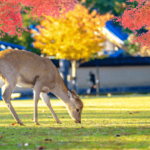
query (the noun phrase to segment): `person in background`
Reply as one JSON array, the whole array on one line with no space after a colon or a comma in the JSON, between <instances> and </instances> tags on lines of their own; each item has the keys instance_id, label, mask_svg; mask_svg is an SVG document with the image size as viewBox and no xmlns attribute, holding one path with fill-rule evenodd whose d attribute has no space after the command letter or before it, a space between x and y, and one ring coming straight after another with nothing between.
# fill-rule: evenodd
<instances>
[{"instance_id":1,"label":"person in background","mask_svg":"<svg viewBox=\"0 0 150 150\"><path fill-rule=\"evenodd\" d=\"M89 85L90 83L90 88L87 89L87 94L89 94L95 91L96 86L95 77L94 73L91 71L90 71L88 79Z\"/></svg>"}]
</instances>

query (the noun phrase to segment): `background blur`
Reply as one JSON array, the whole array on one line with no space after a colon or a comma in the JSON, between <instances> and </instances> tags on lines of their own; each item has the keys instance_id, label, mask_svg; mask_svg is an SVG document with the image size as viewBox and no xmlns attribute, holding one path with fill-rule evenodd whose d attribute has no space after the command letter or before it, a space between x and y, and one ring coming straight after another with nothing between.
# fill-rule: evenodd
<instances>
[{"instance_id":1,"label":"background blur","mask_svg":"<svg viewBox=\"0 0 150 150\"><path fill-rule=\"evenodd\" d=\"M122 94L148 94L150 90L150 82L149 78L150 70L150 59L149 54L144 47L142 47L137 43L132 45L132 36L135 34L124 28L113 20L111 16L120 16L128 5L128 3L124 0L110 0L106 1L100 0L82 0L78 5L78 13L72 12L67 16L73 18L72 21L76 19L78 23L73 22L72 31L75 36L70 36L70 31L64 33L60 25L54 30L52 25L62 21L63 20L49 18L47 19L51 20L51 24L44 22L35 22L32 18L28 18L26 14L23 14L23 22L24 26L27 26L30 32L24 31L21 37L16 36L10 37L12 36L7 35L0 39L0 50L11 49L11 48L15 49L24 50L30 51L39 55L42 57L46 57L52 60L52 61L59 70L61 75L69 89L75 88L79 95L106 95L108 96ZM76 55L76 58L80 54L79 60L73 59L69 57L68 58L60 54L57 58L59 51L61 51L60 44L56 43L58 37L58 30L60 34L63 33L64 38L63 47L67 46L66 53ZM29 98L34 95L32 89L16 87L12 98ZM49 36L50 45L48 49L38 46L38 41L43 40L41 34L42 32L46 32ZM68 45L67 40L73 39L78 34L78 45L74 44L72 48L68 49ZM86 51L77 49L81 46L90 51L91 48L92 53L85 58L80 55L85 55ZM93 33L91 42L89 42L88 35L85 34L90 30ZM45 31L38 30L40 25L45 27ZM143 33L147 31L146 29L142 29L137 32L139 33ZM69 30L69 26L66 21L66 25L65 29ZM94 20L100 24L98 28L98 24L94 24ZM52 48L50 46L55 46L55 48L52 52ZM100 42L98 46L94 43ZM83 43L84 38L87 42ZM91 20L92 20L93 25L90 24ZM78 30L75 30L77 26L78 26ZM82 34L81 30L85 32ZM50 37L53 34L53 38ZM56 54L56 48L58 52ZM83 11L83 6L85 11ZM98 18L101 17L105 19ZM80 23L83 21L83 24ZM98 41L101 39L101 42ZM51 93L48 94L52 95Z\"/></svg>"}]
</instances>

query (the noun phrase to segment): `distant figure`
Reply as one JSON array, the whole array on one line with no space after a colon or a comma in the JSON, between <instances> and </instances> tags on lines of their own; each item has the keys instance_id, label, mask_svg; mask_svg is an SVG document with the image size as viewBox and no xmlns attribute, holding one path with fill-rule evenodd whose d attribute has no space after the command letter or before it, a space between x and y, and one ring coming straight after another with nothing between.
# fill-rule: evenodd
<instances>
[{"instance_id":1,"label":"distant figure","mask_svg":"<svg viewBox=\"0 0 150 150\"><path fill-rule=\"evenodd\" d=\"M93 92L94 92L96 85L95 80L95 76L93 72L91 70L89 74L88 80L90 84L90 88L87 89L87 94L89 94Z\"/></svg>"}]
</instances>

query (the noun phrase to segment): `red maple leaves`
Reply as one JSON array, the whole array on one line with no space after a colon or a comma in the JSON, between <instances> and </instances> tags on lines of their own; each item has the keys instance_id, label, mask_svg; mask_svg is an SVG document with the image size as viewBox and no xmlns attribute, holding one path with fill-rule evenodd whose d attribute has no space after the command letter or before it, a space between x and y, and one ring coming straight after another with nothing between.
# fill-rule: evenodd
<instances>
[{"instance_id":1,"label":"red maple leaves","mask_svg":"<svg viewBox=\"0 0 150 150\"><path fill-rule=\"evenodd\" d=\"M144 27L148 28L149 26L150 28L150 18L149 20L150 12L150 1L144 0L135 0L137 1L138 3L139 4L135 7L128 6L127 9L126 9L121 17L117 18L117 21L121 22L121 23L124 27L129 29L133 31L138 37L133 40L134 42L136 41L140 42L140 43L143 47L144 45L149 47L150 49L150 32L149 32L139 35L138 36L136 31ZM127 1L132 2L136 1L134 0L129 0Z\"/></svg>"},{"instance_id":2,"label":"red maple leaves","mask_svg":"<svg viewBox=\"0 0 150 150\"><path fill-rule=\"evenodd\" d=\"M21 12L24 11L24 12L29 13L30 16L35 16L39 17L43 15L59 16L61 13L62 8L63 10L63 12L67 12L69 10L74 8L75 4L76 1L77 3L77 0L18 0L0 0L0 31L1 29L4 33L2 34L8 33L9 35L13 35L17 34L20 35L22 30L23 30L22 17ZM31 11L29 12L28 12L27 7L31 7Z\"/></svg>"}]
</instances>

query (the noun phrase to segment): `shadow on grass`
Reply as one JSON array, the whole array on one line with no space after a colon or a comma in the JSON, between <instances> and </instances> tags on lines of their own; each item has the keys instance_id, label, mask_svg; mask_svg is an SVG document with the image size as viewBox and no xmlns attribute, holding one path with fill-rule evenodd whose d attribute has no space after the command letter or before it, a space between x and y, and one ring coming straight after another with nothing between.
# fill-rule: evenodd
<instances>
[{"instance_id":1,"label":"shadow on grass","mask_svg":"<svg viewBox=\"0 0 150 150\"><path fill-rule=\"evenodd\" d=\"M105 111L101 110L95 110L91 111L90 109L90 114L88 110L84 110L82 114L82 118L83 120L86 119L111 119L109 120L116 119L146 119L150 118L150 111L142 111L144 110L136 111L130 111L118 110L120 111L110 110ZM33 119L33 114L34 110L32 109L31 111L31 109L27 111L26 109L22 110L22 108L17 108L15 109L17 113L18 115L19 113L19 118L24 120ZM40 108L38 111L38 118L41 119L50 119L53 117L48 109ZM6 124L8 119L12 119L12 116L8 109L0 109L0 120L6 120ZM58 110L56 109L55 111L58 117L58 118L62 119L60 118L70 119L70 117L67 111L68 110L62 109L64 110ZM44 113L43 111L44 109ZM13 122L15 122L14 120Z\"/></svg>"},{"instance_id":2,"label":"shadow on grass","mask_svg":"<svg viewBox=\"0 0 150 150\"><path fill-rule=\"evenodd\" d=\"M150 135L150 127L126 127L121 126L113 127L105 127L103 126L90 128L86 127L69 128L65 127L49 127L39 126L37 129L34 125L34 127L28 127L13 126L9 127L0 127L0 136L2 137L0 140L0 147L3 149L13 148L18 149L22 147L26 149L26 148L29 149L36 148L39 146L43 146L47 149L59 149L87 148L142 148L147 148L149 147ZM27 143L30 145L26 146L22 146L25 145L22 143ZM49 141L45 141L45 139L52 139Z\"/></svg>"}]
</instances>

